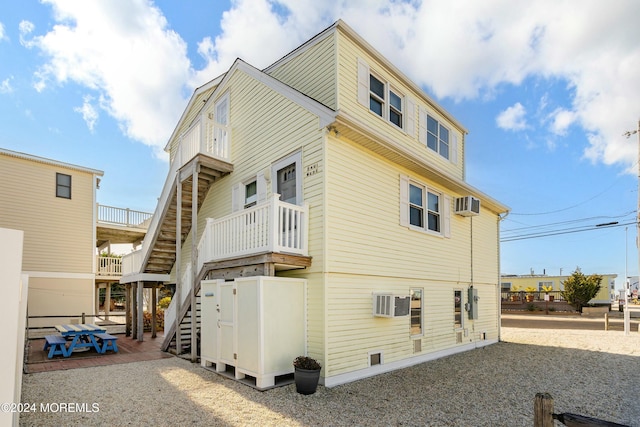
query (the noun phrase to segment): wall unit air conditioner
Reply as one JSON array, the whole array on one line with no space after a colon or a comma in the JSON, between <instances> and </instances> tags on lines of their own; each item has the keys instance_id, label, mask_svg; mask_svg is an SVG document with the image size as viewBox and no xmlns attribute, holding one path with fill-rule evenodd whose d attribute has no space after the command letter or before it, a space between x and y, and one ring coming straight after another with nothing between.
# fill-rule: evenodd
<instances>
[{"instance_id":1,"label":"wall unit air conditioner","mask_svg":"<svg viewBox=\"0 0 640 427\"><path fill-rule=\"evenodd\" d=\"M456 198L455 203L455 213L462 216L474 216L479 215L480 211L480 200L471 196L466 196L462 197Z\"/></svg>"},{"instance_id":2,"label":"wall unit air conditioner","mask_svg":"<svg viewBox=\"0 0 640 427\"><path fill-rule=\"evenodd\" d=\"M381 294L373 294L373 315L377 317L391 317L408 316L410 311L410 296L396 296L392 294Z\"/></svg>"}]
</instances>

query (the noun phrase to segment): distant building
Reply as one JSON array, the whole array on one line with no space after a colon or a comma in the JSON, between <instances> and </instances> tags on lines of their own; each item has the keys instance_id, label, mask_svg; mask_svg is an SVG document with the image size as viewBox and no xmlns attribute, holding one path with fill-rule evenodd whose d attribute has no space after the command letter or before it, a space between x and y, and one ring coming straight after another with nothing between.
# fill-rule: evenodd
<instances>
[{"instance_id":1,"label":"distant building","mask_svg":"<svg viewBox=\"0 0 640 427\"><path fill-rule=\"evenodd\" d=\"M96 190L102 171L8 150L0 148L0 227L24 231L22 272L29 276L28 308L29 316L79 315L83 312L89 314L94 310L96 222ZM35 319L30 322L30 326L52 323L52 319ZM58 319L56 323L71 321L67 319Z\"/></svg>"},{"instance_id":2,"label":"distant building","mask_svg":"<svg viewBox=\"0 0 640 427\"><path fill-rule=\"evenodd\" d=\"M503 292L508 292L516 289L521 291L529 287L533 287L538 291L542 291L543 286L552 286L554 291L560 291L564 290L563 282L571 275L542 275L531 274L527 275L501 275L501 287ZM600 274L602 277L601 288L599 292L590 302L592 304L609 304L615 297L615 280L618 274Z\"/></svg>"}]
</instances>

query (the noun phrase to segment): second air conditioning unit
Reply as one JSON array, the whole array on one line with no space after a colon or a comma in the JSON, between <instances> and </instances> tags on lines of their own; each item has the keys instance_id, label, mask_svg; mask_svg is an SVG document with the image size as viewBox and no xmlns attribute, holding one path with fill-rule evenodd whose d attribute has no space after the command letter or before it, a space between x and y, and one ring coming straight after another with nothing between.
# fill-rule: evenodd
<instances>
[{"instance_id":1,"label":"second air conditioning unit","mask_svg":"<svg viewBox=\"0 0 640 427\"><path fill-rule=\"evenodd\" d=\"M410 309L410 302L411 300L409 296L400 296L384 293L373 293L373 315L377 317L391 317L408 316Z\"/></svg>"},{"instance_id":2,"label":"second air conditioning unit","mask_svg":"<svg viewBox=\"0 0 640 427\"><path fill-rule=\"evenodd\" d=\"M479 215L480 211L480 200L471 196L466 196L462 197L456 198L455 203L455 213L462 216L474 216Z\"/></svg>"}]
</instances>

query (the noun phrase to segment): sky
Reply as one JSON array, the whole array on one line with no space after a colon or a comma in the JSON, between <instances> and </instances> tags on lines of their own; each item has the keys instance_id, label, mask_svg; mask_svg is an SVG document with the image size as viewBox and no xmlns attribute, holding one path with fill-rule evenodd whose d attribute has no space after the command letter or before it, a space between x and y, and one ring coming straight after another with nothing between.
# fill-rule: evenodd
<instances>
[{"instance_id":1,"label":"sky","mask_svg":"<svg viewBox=\"0 0 640 427\"><path fill-rule=\"evenodd\" d=\"M638 130L640 114L640 2L635 0L525 1L400 0L183 0L24 0L0 4L0 147L105 171L97 196L99 204L153 212L169 169L164 148L194 89L225 72L237 57L262 69L341 18L466 127L466 181L511 208L501 225L501 272L505 274L569 274L579 267L584 273L617 274L619 288L625 275L638 275L636 214L638 207L638 134L623 135Z\"/></svg>"}]
</instances>

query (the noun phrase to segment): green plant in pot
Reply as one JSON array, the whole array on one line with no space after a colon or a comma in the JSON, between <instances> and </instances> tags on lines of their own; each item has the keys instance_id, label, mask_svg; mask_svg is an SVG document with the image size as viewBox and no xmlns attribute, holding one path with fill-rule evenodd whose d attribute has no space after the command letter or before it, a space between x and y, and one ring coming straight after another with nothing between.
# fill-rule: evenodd
<instances>
[{"instance_id":1,"label":"green plant in pot","mask_svg":"<svg viewBox=\"0 0 640 427\"><path fill-rule=\"evenodd\" d=\"M315 359L307 356L298 356L293 360L294 370L294 378L297 392L306 395L315 393L320 376L321 366Z\"/></svg>"}]
</instances>

